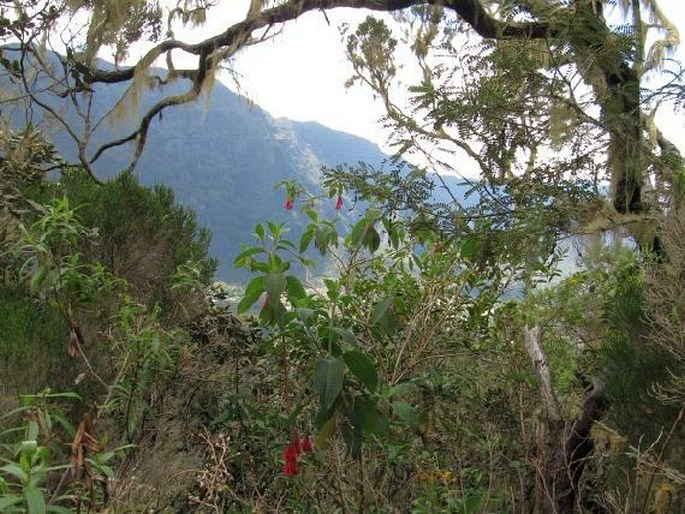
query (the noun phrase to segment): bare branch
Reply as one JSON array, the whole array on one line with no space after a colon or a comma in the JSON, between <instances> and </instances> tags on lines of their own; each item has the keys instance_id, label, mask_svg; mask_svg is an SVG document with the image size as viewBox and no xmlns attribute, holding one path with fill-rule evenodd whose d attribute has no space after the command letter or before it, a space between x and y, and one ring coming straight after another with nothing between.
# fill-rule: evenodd
<instances>
[{"instance_id":1,"label":"bare branch","mask_svg":"<svg viewBox=\"0 0 685 514\"><path fill-rule=\"evenodd\" d=\"M541 347L540 338L540 326L529 328L527 325L523 330L525 348L532 362L537 377L540 383L540 391L545 401L548 413L553 421L562 421L562 416L560 406L553 387L550 370L545 352Z\"/></svg>"}]
</instances>

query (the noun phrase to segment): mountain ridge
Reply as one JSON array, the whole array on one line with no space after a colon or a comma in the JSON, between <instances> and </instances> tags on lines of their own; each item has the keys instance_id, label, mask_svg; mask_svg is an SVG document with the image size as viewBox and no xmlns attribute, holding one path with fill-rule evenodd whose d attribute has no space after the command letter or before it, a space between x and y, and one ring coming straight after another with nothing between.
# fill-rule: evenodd
<instances>
[{"instance_id":1,"label":"mountain ridge","mask_svg":"<svg viewBox=\"0 0 685 514\"><path fill-rule=\"evenodd\" d=\"M212 231L211 253L220 260L216 278L228 282L242 282L250 276L243 270L235 270L231 264L243 245L253 245L252 230L255 224L268 220L288 224L295 239L309 221L301 212L284 210L285 191L273 188L275 184L287 180L295 180L308 190L318 190L321 168L362 162L378 169L390 158L376 144L359 136L327 127L316 121L296 121L281 117L277 118L220 82L216 82L211 91L195 101L166 110L150 124L146 144L135 173L144 186L163 184L171 188L180 203L193 209L199 222ZM160 91L165 95L182 93L186 89L182 81L175 81L163 87L144 90L138 102L123 101L138 108L123 118L111 115L112 120L97 124L87 151L90 157L101 144L131 133L145 111L160 99ZM127 167L134 150L133 143L105 152L94 168L95 175L105 180L115 176ZM120 84L96 84L91 110L95 119L110 112L127 90ZM70 103L61 98L45 94L41 99L59 112L77 131L84 128L83 121ZM53 131L50 138L60 153L68 160L77 161L77 144L63 131ZM167 72L161 68L150 71L165 76ZM436 199L443 202L441 192L436 190ZM39 90L46 85L39 81L34 85ZM47 57L57 63L57 56Z\"/></svg>"},{"instance_id":2,"label":"mountain ridge","mask_svg":"<svg viewBox=\"0 0 685 514\"><path fill-rule=\"evenodd\" d=\"M207 97L169 109L150 124L146 145L135 172L143 186L152 186L161 183L173 189L177 201L195 210L199 222L213 233L211 252L220 260L216 278L228 282L244 281L247 277L246 271L233 269L232 263L243 245L253 244L252 231L255 224L266 220L289 223L295 236L307 223L306 215L284 209L285 192L274 189L274 184L293 179L312 191L318 188L321 168L363 162L377 167L388 158L376 144L358 136L329 128L315 121L302 122L275 117L218 81ZM158 90L147 90L141 95L139 110L119 123L102 122L93 135L88 155L106 141L121 137L134 128L140 116L160 98ZM133 152L133 144L106 152L94 170L101 179L112 178L125 169ZM110 111L125 90L120 85L98 85L93 96L92 112L98 117ZM57 149L66 159L75 161L78 154L76 144L65 132L56 131L50 137ZM69 106L59 108L69 123L78 127L82 122ZM182 92L182 85L174 83L163 89L164 95ZM58 108L57 98L48 99Z\"/></svg>"}]
</instances>

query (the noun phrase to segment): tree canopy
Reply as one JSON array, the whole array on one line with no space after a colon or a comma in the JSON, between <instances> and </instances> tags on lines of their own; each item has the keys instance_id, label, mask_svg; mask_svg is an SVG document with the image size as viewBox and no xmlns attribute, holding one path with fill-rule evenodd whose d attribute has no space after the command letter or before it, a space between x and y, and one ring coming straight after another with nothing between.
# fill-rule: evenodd
<instances>
[{"instance_id":1,"label":"tree canopy","mask_svg":"<svg viewBox=\"0 0 685 514\"><path fill-rule=\"evenodd\" d=\"M653 125L653 111L661 101L682 101L682 70L667 58L679 42L676 28L663 14L656 1L538 0L497 1L475 0L433 1L405 0L299 0L268 2L252 0L242 20L228 26L221 33L190 43L177 39L175 33L191 25L199 35L208 16L224 7L220 2L185 1L164 10L158 3L135 0L54 3L32 0L19 6L6 2L2 38L20 45L3 49L2 65L35 103L60 118L52 103L36 89L72 99L85 121L80 128L63 126L78 144L80 161L89 170L106 152L123 145L133 145L130 169L134 167L144 147L150 123L166 109L195 99L211 86L217 71L242 49L276 35L280 26L310 11L347 7L395 13L407 30L407 40L424 72L424 80L411 88L416 110L404 114L388 95L388 85L394 76L392 36L383 33L382 22L365 22L348 40L348 53L358 78L384 97L390 123L402 133L405 152L420 140L449 143L474 158L486 177L501 179L535 169L569 174L585 168L601 180L610 172L614 208L620 213L641 214L657 201L644 190L656 182L670 188L677 182L678 149ZM89 120L88 98L98 84L123 83L129 85L117 108L136 106L145 87L162 87L179 80L189 83L185 90L164 96L138 118L137 126L127 134L93 148L88 136L99 120ZM97 59L107 47L119 64L132 44L143 40L154 45L134 66L103 67ZM197 58L197 64L187 70L174 66L180 52ZM58 65L42 57L43 48L63 50ZM167 70L161 77L150 71L154 61L165 58ZM449 59L436 62L432 58L437 50L445 50ZM516 173L515 166L527 161L528 165Z\"/></svg>"}]
</instances>

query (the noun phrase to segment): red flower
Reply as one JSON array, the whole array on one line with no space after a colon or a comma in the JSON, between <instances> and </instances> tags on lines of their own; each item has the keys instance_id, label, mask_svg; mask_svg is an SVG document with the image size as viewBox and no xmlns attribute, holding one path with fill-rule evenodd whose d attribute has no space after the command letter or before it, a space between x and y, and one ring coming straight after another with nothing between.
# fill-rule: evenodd
<instances>
[{"instance_id":1,"label":"red flower","mask_svg":"<svg viewBox=\"0 0 685 514\"><path fill-rule=\"evenodd\" d=\"M300 449L303 454L309 454L313 452L312 442L311 441L310 437L305 437L307 438L301 439L299 441L299 445Z\"/></svg>"},{"instance_id":2,"label":"red flower","mask_svg":"<svg viewBox=\"0 0 685 514\"><path fill-rule=\"evenodd\" d=\"M341 196L338 196L335 205L335 209L336 211L340 211L342 209L343 205L343 200Z\"/></svg>"},{"instance_id":3,"label":"red flower","mask_svg":"<svg viewBox=\"0 0 685 514\"><path fill-rule=\"evenodd\" d=\"M294 459L290 460L286 460L285 463L283 472L285 476L294 476L298 474L299 472L297 461L297 459Z\"/></svg>"},{"instance_id":4,"label":"red flower","mask_svg":"<svg viewBox=\"0 0 685 514\"><path fill-rule=\"evenodd\" d=\"M283 456L285 460L296 460L300 453L299 440L294 440L284 449Z\"/></svg>"},{"instance_id":5,"label":"red flower","mask_svg":"<svg viewBox=\"0 0 685 514\"><path fill-rule=\"evenodd\" d=\"M294 438L290 444L284 449L283 454L285 462L283 472L285 476L294 476L299 473L298 460L300 454L310 454L313 452L313 448L311 438L308 436L304 438Z\"/></svg>"},{"instance_id":6,"label":"red flower","mask_svg":"<svg viewBox=\"0 0 685 514\"><path fill-rule=\"evenodd\" d=\"M288 197L284 203L284 205L283 205L286 210L292 210L294 206L294 199L290 197Z\"/></svg>"},{"instance_id":7,"label":"red flower","mask_svg":"<svg viewBox=\"0 0 685 514\"><path fill-rule=\"evenodd\" d=\"M283 455L285 462L283 473L287 476L294 476L299 473L298 464L297 460L300 453L299 444L299 440L295 440L284 449Z\"/></svg>"}]
</instances>

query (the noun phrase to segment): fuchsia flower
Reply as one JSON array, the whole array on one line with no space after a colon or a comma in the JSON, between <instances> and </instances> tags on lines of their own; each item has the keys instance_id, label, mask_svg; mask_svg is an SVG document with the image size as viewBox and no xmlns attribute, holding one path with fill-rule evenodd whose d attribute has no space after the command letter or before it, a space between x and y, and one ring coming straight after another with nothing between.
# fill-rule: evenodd
<instances>
[{"instance_id":1,"label":"fuchsia flower","mask_svg":"<svg viewBox=\"0 0 685 514\"><path fill-rule=\"evenodd\" d=\"M283 472L285 476L294 476L299 474L298 459L300 454L311 454L313 450L311 439L308 436L301 439L296 437L292 441L283 451L283 455L285 462Z\"/></svg>"},{"instance_id":2,"label":"fuchsia flower","mask_svg":"<svg viewBox=\"0 0 685 514\"><path fill-rule=\"evenodd\" d=\"M283 470L284 475L289 476L296 476L299 472L298 465L299 447L298 449L299 441L296 440L284 449L283 456L285 460L284 471Z\"/></svg>"},{"instance_id":3,"label":"fuchsia flower","mask_svg":"<svg viewBox=\"0 0 685 514\"><path fill-rule=\"evenodd\" d=\"M294 206L294 199L290 197L288 197L284 203L284 205L283 205L286 210L292 210Z\"/></svg>"},{"instance_id":4,"label":"fuchsia flower","mask_svg":"<svg viewBox=\"0 0 685 514\"><path fill-rule=\"evenodd\" d=\"M343 205L343 200L341 196L338 196L335 205L335 209L336 211L340 211L342 209Z\"/></svg>"},{"instance_id":5,"label":"fuchsia flower","mask_svg":"<svg viewBox=\"0 0 685 514\"><path fill-rule=\"evenodd\" d=\"M304 454L310 454L314 451L313 450L311 439L308 435L306 438L302 439L299 440L300 451Z\"/></svg>"}]
</instances>

